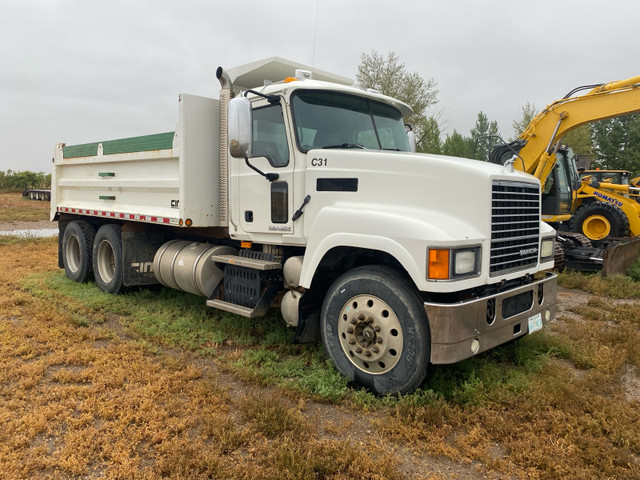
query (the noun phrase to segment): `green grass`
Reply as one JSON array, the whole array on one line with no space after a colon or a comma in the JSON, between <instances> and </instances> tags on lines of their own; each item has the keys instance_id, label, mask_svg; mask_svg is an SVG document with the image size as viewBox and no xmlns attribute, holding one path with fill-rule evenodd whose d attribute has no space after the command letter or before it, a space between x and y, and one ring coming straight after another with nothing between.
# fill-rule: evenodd
<instances>
[{"instance_id":1,"label":"green grass","mask_svg":"<svg viewBox=\"0 0 640 480\"><path fill-rule=\"evenodd\" d=\"M121 295L111 295L100 292L93 283L76 283L69 280L60 272L26 276L21 284L34 295L48 300L51 305L73 312L75 326L102 325L113 315L133 335L162 346L185 349L201 355L214 356L220 365L242 377L265 384L279 385L325 399L336 400L349 394L346 382L327 361L320 344L302 345L291 345L293 330L287 327L277 311L271 312L263 318L250 319L207 308L203 298L169 289L156 287L132 291Z\"/></svg>"},{"instance_id":2,"label":"green grass","mask_svg":"<svg viewBox=\"0 0 640 480\"><path fill-rule=\"evenodd\" d=\"M558 274L559 285L566 288L575 289L579 289L595 295L602 295L617 299L623 299L640 298L640 282L634 281L631 277L622 275L613 275L603 278L600 273L587 274L574 271L565 271Z\"/></svg>"},{"instance_id":3,"label":"green grass","mask_svg":"<svg viewBox=\"0 0 640 480\"><path fill-rule=\"evenodd\" d=\"M319 345L301 345L288 347L284 345L268 349L264 347L244 351L237 354L235 359L228 363L228 367L239 376L246 379L258 381L264 384L273 384L299 392L303 392L324 400L334 401L346 397L349 392L346 379L337 372L326 358L322 349Z\"/></svg>"},{"instance_id":4,"label":"green grass","mask_svg":"<svg viewBox=\"0 0 640 480\"><path fill-rule=\"evenodd\" d=\"M275 385L330 402L345 400L362 407L381 407L395 404L397 397L383 398L349 388L346 381L333 367L319 344L291 345L292 330L285 325L276 310L263 318L249 319L207 308L202 297L163 288L140 289L116 296L103 293L92 283L80 284L68 280L62 271L29 276L22 281L26 289L73 314L73 322L79 327L103 324L113 315L133 335L139 337L151 351L153 345L185 349L201 355L212 356L222 367L244 379L268 385ZM403 400L416 405L438 398L455 405L474 408L501 402L516 402L529 392L552 358L565 359L582 368L593 368L593 356L599 352L587 342L578 344L562 334L550 335L545 331L518 340L457 364L437 367L423 387ZM561 284L607 292L613 297L626 290L629 281L616 277L603 279L596 275L566 274L561 275ZM597 311L620 316L625 315L604 307Z\"/></svg>"},{"instance_id":5,"label":"green grass","mask_svg":"<svg viewBox=\"0 0 640 480\"><path fill-rule=\"evenodd\" d=\"M121 323L136 333L163 344L195 351L221 345L247 346L252 345L275 345L291 339L291 333L275 314L259 319L249 319L211 309L205 306L204 298L173 290L157 287L135 290L119 295L112 295L101 292L93 282L84 284L72 282L61 271L45 275L40 283L40 276L27 277L22 283L36 295L45 296L60 295L73 300L75 304L84 308L93 323L102 323L111 315L117 315Z\"/></svg>"},{"instance_id":6,"label":"green grass","mask_svg":"<svg viewBox=\"0 0 640 480\"><path fill-rule=\"evenodd\" d=\"M640 281L640 259L636 259L631 265L629 269L628 276L632 279L637 282Z\"/></svg>"},{"instance_id":7,"label":"green grass","mask_svg":"<svg viewBox=\"0 0 640 480\"><path fill-rule=\"evenodd\" d=\"M82 284L69 281L62 271L51 273L27 276L21 284L33 294L46 299L54 306L73 312L74 324L79 327L104 324L113 315L133 335L150 344L185 349L201 355L213 356L220 365L242 378L268 385L276 385L326 401L348 400L356 405L373 407L393 404L397 398L378 398L366 392L349 388L346 381L333 367L319 344L295 345L290 343L293 331L285 325L277 311L259 319L250 319L207 308L203 298L169 289L156 287L137 290L116 296L103 293L92 283ZM459 405L479 406L527 390L531 376L540 373L549 358L567 356L568 347L542 332L522 339L452 366L439 366L423 388L412 394L414 399L431 399L434 395Z\"/></svg>"},{"instance_id":8,"label":"green grass","mask_svg":"<svg viewBox=\"0 0 640 480\"><path fill-rule=\"evenodd\" d=\"M22 243L26 240L28 240L36 246L39 244L46 244L50 242L50 238L42 237L44 238L28 237L20 237L12 235L0 235L0 246L5 246L18 245Z\"/></svg>"}]
</instances>

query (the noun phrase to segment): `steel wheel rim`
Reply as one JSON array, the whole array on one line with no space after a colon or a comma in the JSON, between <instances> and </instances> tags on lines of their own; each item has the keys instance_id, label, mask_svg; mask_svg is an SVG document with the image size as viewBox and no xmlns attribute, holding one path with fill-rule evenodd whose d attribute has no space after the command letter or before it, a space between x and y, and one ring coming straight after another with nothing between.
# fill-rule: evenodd
<instances>
[{"instance_id":1,"label":"steel wheel rim","mask_svg":"<svg viewBox=\"0 0 640 480\"><path fill-rule=\"evenodd\" d=\"M68 268L72 273L76 273L79 269L81 258L80 247L78 238L74 235L70 235L67 240L65 249L66 263Z\"/></svg>"},{"instance_id":2,"label":"steel wheel rim","mask_svg":"<svg viewBox=\"0 0 640 480\"><path fill-rule=\"evenodd\" d=\"M585 220L583 224L583 231L586 236L594 240L600 240L607 237L611 232L611 224L607 218L601 215L592 215Z\"/></svg>"},{"instance_id":3,"label":"steel wheel rim","mask_svg":"<svg viewBox=\"0 0 640 480\"><path fill-rule=\"evenodd\" d=\"M385 302L379 298L371 295L358 295L351 298L343 307L340 313L338 328L338 334L341 346L346 356L352 364L360 370L369 374L378 375L386 373L395 367L402 355L403 345L403 335L401 325L395 311Z\"/></svg>"},{"instance_id":4,"label":"steel wheel rim","mask_svg":"<svg viewBox=\"0 0 640 480\"><path fill-rule=\"evenodd\" d=\"M110 283L113 279L115 275L115 253L111 245L108 241L102 241L99 245L97 253L97 266L101 277L105 283Z\"/></svg>"}]
</instances>

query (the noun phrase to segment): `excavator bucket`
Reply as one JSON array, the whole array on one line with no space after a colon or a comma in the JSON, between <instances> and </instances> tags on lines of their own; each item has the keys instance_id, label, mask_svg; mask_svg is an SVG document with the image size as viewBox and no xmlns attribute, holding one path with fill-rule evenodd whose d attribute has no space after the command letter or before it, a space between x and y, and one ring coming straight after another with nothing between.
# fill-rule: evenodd
<instances>
[{"instance_id":1,"label":"excavator bucket","mask_svg":"<svg viewBox=\"0 0 640 480\"><path fill-rule=\"evenodd\" d=\"M602 276L618 274L626 275L631 265L636 259L640 258L640 237L634 237L632 238L623 240L614 244L602 252L603 263L602 264Z\"/></svg>"}]
</instances>

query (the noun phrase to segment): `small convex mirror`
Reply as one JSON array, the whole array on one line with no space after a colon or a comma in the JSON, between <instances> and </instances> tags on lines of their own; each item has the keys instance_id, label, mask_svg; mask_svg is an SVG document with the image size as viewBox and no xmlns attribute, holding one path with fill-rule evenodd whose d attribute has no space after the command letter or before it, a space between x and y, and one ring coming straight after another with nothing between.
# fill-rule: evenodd
<instances>
[{"instance_id":1,"label":"small convex mirror","mask_svg":"<svg viewBox=\"0 0 640 480\"><path fill-rule=\"evenodd\" d=\"M229 150L232 156L236 158L246 158L251 156L252 130L252 114L250 101L245 97L237 97L230 100L228 112L228 128Z\"/></svg>"}]
</instances>

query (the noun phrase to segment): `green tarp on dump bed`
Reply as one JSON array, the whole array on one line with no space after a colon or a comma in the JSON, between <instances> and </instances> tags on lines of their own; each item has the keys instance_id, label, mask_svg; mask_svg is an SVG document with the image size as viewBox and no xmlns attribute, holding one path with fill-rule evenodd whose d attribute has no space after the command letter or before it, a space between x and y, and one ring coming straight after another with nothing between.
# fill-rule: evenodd
<instances>
[{"instance_id":1,"label":"green tarp on dump bed","mask_svg":"<svg viewBox=\"0 0 640 480\"><path fill-rule=\"evenodd\" d=\"M96 156L98 153L98 145L103 144L103 154L108 155L155 150L171 149L173 144L174 132L163 133L120 139L77 145L63 147L63 158L74 158L90 156Z\"/></svg>"}]
</instances>

